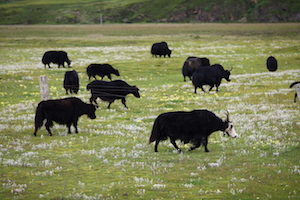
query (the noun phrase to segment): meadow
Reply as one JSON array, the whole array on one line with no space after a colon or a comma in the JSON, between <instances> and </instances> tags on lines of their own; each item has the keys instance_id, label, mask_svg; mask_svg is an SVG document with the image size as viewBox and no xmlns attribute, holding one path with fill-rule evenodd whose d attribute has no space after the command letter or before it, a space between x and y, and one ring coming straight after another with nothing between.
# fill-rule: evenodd
<instances>
[{"instance_id":1,"label":"meadow","mask_svg":"<svg viewBox=\"0 0 300 200\"><path fill-rule=\"evenodd\" d=\"M299 101L293 102L295 90L288 88L290 84L300 79L300 23L287 23L285 24L125 24L85 25L32 25L0 26L0 176L0 199L180 199L300 199L299 183L300 177L300 124ZM109 63L120 71L120 77L113 76L113 79L121 79L140 88L141 98L136 98L132 95L127 95L127 109L118 101L112 104L110 110L106 109L109 103L98 101L97 119L91 120L84 116L79 119L79 134L67 134L67 127L56 124L53 128L53 136L49 137L44 127L39 130L37 137L33 137L35 109L41 98L39 90L39 76L47 75L51 99L67 97L62 86L64 73L70 68L59 68L53 63L51 69L45 68L41 62L43 53L49 50L67 50L73 67L80 75L80 91L77 97L88 103L91 94L85 89L89 81L85 71L89 63ZM205 154L203 146L193 151L187 151L190 145L177 142L185 153L178 154L168 140L160 143L157 154L153 149L155 144L147 144L154 120L160 113L182 110L188 111L194 109L207 109L215 112L217 116L224 118L227 109L240 137L232 139L217 131L210 136L208 147L211 152ZM184 82L181 73L182 64L188 56L208 57L212 64L219 63L226 69L233 68L230 82L223 80L217 94L214 88L212 92L194 94L194 89L190 81ZM150 53L151 44L165 40L173 51L171 58L153 58ZM271 55L277 58L279 66L277 72L267 72L266 59Z\"/></svg>"}]
</instances>

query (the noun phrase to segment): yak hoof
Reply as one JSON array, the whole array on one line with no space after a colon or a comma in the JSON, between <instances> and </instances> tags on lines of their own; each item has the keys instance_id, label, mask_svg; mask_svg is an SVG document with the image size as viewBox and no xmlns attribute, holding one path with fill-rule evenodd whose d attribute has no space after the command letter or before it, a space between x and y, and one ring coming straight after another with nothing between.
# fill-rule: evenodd
<instances>
[{"instance_id":1,"label":"yak hoof","mask_svg":"<svg viewBox=\"0 0 300 200\"><path fill-rule=\"evenodd\" d=\"M175 153L182 154L183 154L183 151L181 149L177 149Z\"/></svg>"}]
</instances>

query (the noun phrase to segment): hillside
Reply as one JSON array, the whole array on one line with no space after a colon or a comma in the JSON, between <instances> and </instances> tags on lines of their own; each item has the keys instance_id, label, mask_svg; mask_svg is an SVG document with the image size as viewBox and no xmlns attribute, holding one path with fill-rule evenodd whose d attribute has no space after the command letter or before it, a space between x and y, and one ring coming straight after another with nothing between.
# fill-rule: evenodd
<instances>
[{"instance_id":1,"label":"hillside","mask_svg":"<svg viewBox=\"0 0 300 200\"><path fill-rule=\"evenodd\" d=\"M101 19L105 23L130 23L161 22L300 22L300 2L297 0L214 0L209 1L205 0L125 0L121 1L117 0L100 1L92 0L87 0L83 1L77 0L0 0L0 24L91 24L100 23Z\"/></svg>"}]
</instances>

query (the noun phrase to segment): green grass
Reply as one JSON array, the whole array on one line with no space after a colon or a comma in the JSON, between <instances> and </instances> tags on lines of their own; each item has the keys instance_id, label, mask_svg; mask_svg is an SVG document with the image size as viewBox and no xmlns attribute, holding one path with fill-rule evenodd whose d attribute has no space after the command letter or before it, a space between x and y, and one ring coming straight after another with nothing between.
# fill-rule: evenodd
<instances>
[{"instance_id":1,"label":"green grass","mask_svg":"<svg viewBox=\"0 0 300 200\"><path fill-rule=\"evenodd\" d=\"M293 104L294 90L288 87L293 82L299 80L300 24L139 24L121 25L99 25L59 26L0 26L0 123L0 199L214 199L300 199L299 183L300 172L299 153L299 101ZM89 64L95 62L102 63L107 62L120 71L121 77L114 76L140 88L141 98L136 98L131 95L127 97L128 110L124 109L120 101L113 103L110 110L105 109L108 104L98 100L99 106L96 120L91 120L84 116L79 119L79 134L67 134L66 127L57 125L53 126L53 137L48 136L44 126L39 131L37 137L33 137L33 121L37 104L40 100L38 76L44 75L48 77L51 99L66 97L62 84L64 74L68 69L59 69L52 63L52 69L45 69L41 62L42 53L49 50L66 50L73 63L73 69L80 73L80 92L77 96L87 103L91 94L84 88L89 82L85 70ZM210 109L223 119L227 109L240 137L235 139L224 137L221 132L213 133L209 139L209 153L205 153L203 147L187 153L189 145L179 145L185 152L178 155L168 140L159 144L158 153L153 152L154 145L148 143L154 119L163 112L195 109ZM219 92L202 93L194 94L192 83L182 81L181 68L184 61L190 55L208 57L212 63L220 63L227 69L233 68L231 82L222 81ZM152 58L150 52L151 43L165 40L173 50L172 58ZM265 65L267 57L272 55L278 59L279 68L275 73L268 72Z\"/></svg>"}]
</instances>

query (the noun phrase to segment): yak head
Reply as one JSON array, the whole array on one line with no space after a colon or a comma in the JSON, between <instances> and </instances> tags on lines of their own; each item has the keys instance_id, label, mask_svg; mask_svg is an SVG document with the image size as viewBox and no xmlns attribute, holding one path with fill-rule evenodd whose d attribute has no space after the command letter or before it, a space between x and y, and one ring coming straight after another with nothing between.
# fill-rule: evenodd
<instances>
[{"instance_id":1,"label":"yak head","mask_svg":"<svg viewBox=\"0 0 300 200\"><path fill-rule=\"evenodd\" d=\"M95 119L96 117L95 110L96 112L96 106L92 104L88 104L88 113L87 114L90 119Z\"/></svg>"},{"instance_id":2,"label":"yak head","mask_svg":"<svg viewBox=\"0 0 300 200\"><path fill-rule=\"evenodd\" d=\"M140 98L139 89L137 86L133 86L132 85L131 92L135 97Z\"/></svg>"},{"instance_id":3,"label":"yak head","mask_svg":"<svg viewBox=\"0 0 300 200\"><path fill-rule=\"evenodd\" d=\"M169 58L170 57L171 57L172 50L169 49L167 54Z\"/></svg>"},{"instance_id":4,"label":"yak head","mask_svg":"<svg viewBox=\"0 0 300 200\"><path fill-rule=\"evenodd\" d=\"M71 63L72 61L68 59L66 62L67 62L69 68L70 66L71 68Z\"/></svg>"},{"instance_id":5,"label":"yak head","mask_svg":"<svg viewBox=\"0 0 300 200\"><path fill-rule=\"evenodd\" d=\"M120 76L119 72L116 68L113 73L114 74L117 76Z\"/></svg>"},{"instance_id":6,"label":"yak head","mask_svg":"<svg viewBox=\"0 0 300 200\"><path fill-rule=\"evenodd\" d=\"M227 126L224 132L224 136L225 134L225 133L229 136L233 138L236 138L237 136L237 134L234 128L233 123L233 122L229 120L229 113L227 110L225 123L227 123Z\"/></svg>"},{"instance_id":7,"label":"yak head","mask_svg":"<svg viewBox=\"0 0 300 200\"><path fill-rule=\"evenodd\" d=\"M229 82L232 80L230 78L231 72L233 68L229 69L231 70L224 70L223 77L224 78Z\"/></svg>"}]
</instances>

